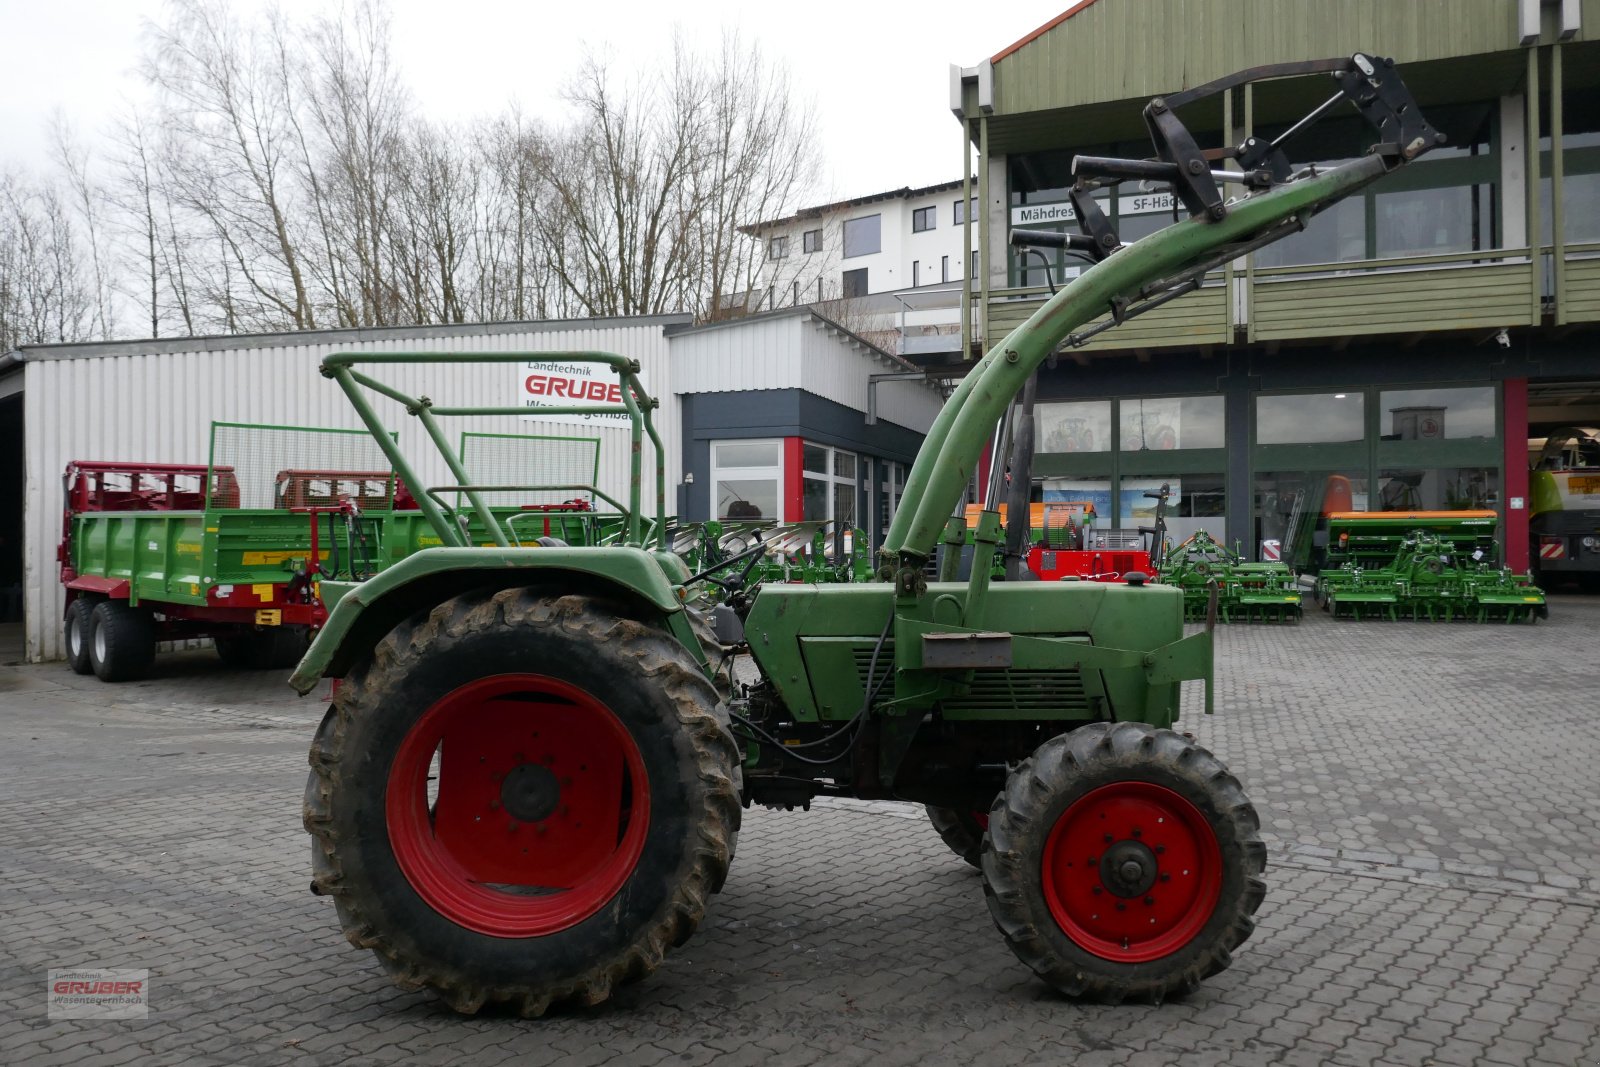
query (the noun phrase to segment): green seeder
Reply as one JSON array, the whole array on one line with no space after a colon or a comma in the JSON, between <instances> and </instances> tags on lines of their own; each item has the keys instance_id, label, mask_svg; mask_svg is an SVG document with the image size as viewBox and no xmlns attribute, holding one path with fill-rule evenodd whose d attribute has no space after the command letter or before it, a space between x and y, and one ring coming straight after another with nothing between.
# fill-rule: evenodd
<instances>
[{"instance_id":1,"label":"green seeder","mask_svg":"<svg viewBox=\"0 0 1600 1067\"><path fill-rule=\"evenodd\" d=\"M1337 565L1323 570L1316 580L1315 595L1319 604L1334 615L1363 618L1530 622L1549 615L1543 592L1528 577L1500 565L1494 534L1494 511L1434 512L1402 513L1337 513L1329 517L1329 562Z\"/></svg>"},{"instance_id":2,"label":"green seeder","mask_svg":"<svg viewBox=\"0 0 1600 1067\"><path fill-rule=\"evenodd\" d=\"M1301 592L1289 567L1281 562L1250 563L1202 530L1165 553L1158 580L1183 590L1186 619L1200 621L1209 616L1212 593L1215 589L1217 617L1224 621L1297 621L1302 615Z\"/></svg>"}]
</instances>

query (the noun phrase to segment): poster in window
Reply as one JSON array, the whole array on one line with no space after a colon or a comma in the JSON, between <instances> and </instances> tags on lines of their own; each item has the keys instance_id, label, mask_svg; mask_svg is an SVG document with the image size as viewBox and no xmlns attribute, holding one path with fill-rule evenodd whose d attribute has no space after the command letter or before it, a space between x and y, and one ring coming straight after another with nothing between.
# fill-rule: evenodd
<instances>
[{"instance_id":1,"label":"poster in window","mask_svg":"<svg viewBox=\"0 0 1600 1067\"><path fill-rule=\"evenodd\" d=\"M1110 403L1105 401L1039 404L1036 410L1036 453L1089 453L1110 451L1111 445Z\"/></svg>"},{"instance_id":2,"label":"poster in window","mask_svg":"<svg viewBox=\"0 0 1600 1067\"><path fill-rule=\"evenodd\" d=\"M1181 399L1167 399L1163 400L1126 400L1122 402L1121 419L1121 451L1167 451L1182 447Z\"/></svg>"}]
</instances>

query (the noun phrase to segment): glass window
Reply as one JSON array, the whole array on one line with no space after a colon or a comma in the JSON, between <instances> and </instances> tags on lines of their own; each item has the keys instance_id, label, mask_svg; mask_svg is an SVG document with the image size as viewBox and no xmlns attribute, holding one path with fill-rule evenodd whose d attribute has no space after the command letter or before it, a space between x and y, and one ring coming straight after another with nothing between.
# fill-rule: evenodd
<instances>
[{"instance_id":1,"label":"glass window","mask_svg":"<svg viewBox=\"0 0 1600 1067\"><path fill-rule=\"evenodd\" d=\"M845 299L863 297L868 294L868 268L863 268L842 272L842 295Z\"/></svg>"},{"instance_id":2,"label":"glass window","mask_svg":"<svg viewBox=\"0 0 1600 1067\"><path fill-rule=\"evenodd\" d=\"M1366 213L1364 197L1356 196L1338 202L1313 217L1305 229L1254 252L1256 266L1263 267L1352 261L1366 258Z\"/></svg>"},{"instance_id":3,"label":"glass window","mask_svg":"<svg viewBox=\"0 0 1600 1067\"><path fill-rule=\"evenodd\" d=\"M1497 509L1500 497L1499 469L1490 467L1468 468L1432 468L1386 469L1381 471L1373 510L1387 511Z\"/></svg>"},{"instance_id":4,"label":"glass window","mask_svg":"<svg viewBox=\"0 0 1600 1067\"><path fill-rule=\"evenodd\" d=\"M966 203L958 199L953 203L952 220L952 225L962 225L966 220ZM976 203L975 196L971 201L972 205Z\"/></svg>"},{"instance_id":5,"label":"glass window","mask_svg":"<svg viewBox=\"0 0 1600 1067\"><path fill-rule=\"evenodd\" d=\"M772 260L778 260L786 257L788 253L788 236L782 236L769 239L768 257Z\"/></svg>"},{"instance_id":6,"label":"glass window","mask_svg":"<svg viewBox=\"0 0 1600 1067\"><path fill-rule=\"evenodd\" d=\"M1600 242L1600 172L1592 173L1566 173L1563 180L1563 222L1564 240L1568 242ZM1553 227L1552 180L1546 176L1542 181L1540 208L1542 219L1542 242L1548 245L1553 239Z\"/></svg>"},{"instance_id":7,"label":"glass window","mask_svg":"<svg viewBox=\"0 0 1600 1067\"><path fill-rule=\"evenodd\" d=\"M1041 403L1036 406L1036 453L1084 453L1111 451L1111 406L1109 401L1083 401L1062 403Z\"/></svg>"},{"instance_id":8,"label":"glass window","mask_svg":"<svg viewBox=\"0 0 1600 1067\"><path fill-rule=\"evenodd\" d=\"M807 442L803 447L803 519L812 521L833 520L846 525L854 525L856 520L857 469L858 459L855 454Z\"/></svg>"},{"instance_id":9,"label":"glass window","mask_svg":"<svg viewBox=\"0 0 1600 1067\"><path fill-rule=\"evenodd\" d=\"M1138 398L1122 400L1120 407L1120 446L1123 451L1159 451L1190 448L1225 448L1224 421L1224 399L1219 396L1198 397Z\"/></svg>"},{"instance_id":10,"label":"glass window","mask_svg":"<svg viewBox=\"0 0 1600 1067\"><path fill-rule=\"evenodd\" d=\"M719 519L774 519L778 513L778 484L776 478L762 479L717 479L717 515Z\"/></svg>"},{"instance_id":11,"label":"glass window","mask_svg":"<svg viewBox=\"0 0 1600 1067\"><path fill-rule=\"evenodd\" d=\"M1474 248L1474 199L1471 185L1396 192L1379 192L1374 196L1375 226L1375 256L1381 258L1469 251Z\"/></svg>"},{"instance_id":12,"label":"glass window","mask_svg":"<svg viewBox=\"0 0 1600 1067\"><path fill-rule=\"evenodd\" d=\"M778 440L720 441L712 444L712 481L714 488L712 511L717 519L780 519L781 444Z\"/></svg>"},{"instance_id":13,"label":"glass window","mask_svg":"<svg viewBox=\"0 0 1600 1067\"><path fill-rule=\"evenodd\" d=\"M769 440L715 442L713 464L720 468L774 467L781 463L781 444L770 439Z\"/></svg>"},{"instance_id":14,"label":"glass window","mask_svg":"<svg viewBox=\"0 0 1600 1067\"><path fill-rule=\"evenodd\" d=\"M1358 442L1365 439L1364 398L1360 392L1344 393L1285 395L1263 395L1256 398L1257 444L1277 444Z\"/></svg>"},{"instance_id":15,"label":"glass window","mask_svg":"<svg viewBox=\"0 0 1600 1067\"><path fill-rule=\"evenodd\" d=\"M806 254L818 252L822 249L822 229L807 230L802 234L803 250Z\"/></svg>"},{"instance_id":16,"label":"glass window","mask_svg":"<svg viewBox=\"0 0 1600 1067\"><path fill-rule=\"evenodd\" d=\"M1118 526L1124 528L1150 527L1154 523L1159 491L1163 484L1168 486L1169 493L1166 514L1167 538L1174 546L1202 529L1219 539L1224 536L1223 519L1225 515L1225 477L1218 474L1187 474L1180 477L1158 478L1124 477L1120 484Z\"/></svg>"},{"instance_id":17,"label":"glass window","mask_svg":"<svg viewBox=\"0 0 1600 1067\"><path fill-rule=\"evenodd\" d=\"M934 229L936 225L936 208L932 206L914 209L912 213L912 232L922 232Z\"/></svg>"},{"instance_id":18,"label":"glass window","mask_svg":"<svg viewBox=\"0 0 1600 1067\"><path fill-rule=\"evenodd\" d=\"M1493 438L1496 425L1496 392L1493 386L1399 390L1382 391L1379 396L1380 410L1385 423L1379 430L1382 440L1425 440L1479 438Z\"/></svg>"},{"instance_id":19,"label":"glass window","mask_svg":"<svg viewBox=\"0 0 1600 1067\"><path fill-rule=\"evenodd\" d=\"M846 220L843 224L843 258L849 258L876 253L881 250L881 215L873 215L860 218Z\"/></svg>"},{"instance_id":20,"label":"glass window","mask_svg":"<svg viewBox=\"0 0 1600 1067\"><path fill-rule=\"evenodd\" d=\"M1328 513L1370 510L1366 475L1345 471L1261 471L1255 478L1255 508L1256 558L1271 558L1272 552L1262 550L1267 542L1272 542L1282 560L1298 567L1319 566L1326 539L1325 530L1319 529Z\"/></svg>"},{"instance_id":21,"label":"glass window","mask_svg":"<svg viewBox=\"0 0 1600 1067\"><path fill-rule=\"evenodd\" d=\"M1108 518L1112 513L1112 483L1110 477L1090 477L1086 478L1046 478L1042 480L1042 500L1046 502L1085 503L1091 506L1096 515L1096 526L1109 526Z\"/></svg>"}]
</instances>

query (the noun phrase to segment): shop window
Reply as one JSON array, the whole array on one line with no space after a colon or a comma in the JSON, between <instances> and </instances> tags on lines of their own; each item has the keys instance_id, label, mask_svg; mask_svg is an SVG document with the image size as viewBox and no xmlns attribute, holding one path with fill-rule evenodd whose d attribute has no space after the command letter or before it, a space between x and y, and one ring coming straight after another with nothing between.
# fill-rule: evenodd
<instances>
[{"instance_id":1,"label":"shop window","mask_svg":"<svg viewBox=\"0 0 1600 1067\"><path fill-rule=\"evenodd\" d=\"M1245 546L1247 557L1252 547L1260 554L1256 558L1269 558L1273 553L1262 549L1269 543L1276 546L1280 559L1298 567L1320 565L1326 535L1320 528L1326 515L1336 512L1371 510L1366 475L1347 471L1299 471L1259 472L1255 479L1255 546Z\"/></svg>"},{"instance_id":2,"label":"shop window","mask_svg":"<svg viewBox=\"0 0 1600 1067\"><path fill-rule=\"evenodd\" d=\"M1499 469L1487 467L1462 467L1458 468L1410 468L1383 469L1380 474L1374 509L1383 511L1497 509L1500 501Z\"/></svg>"},{"instance_id":3,"label":"shop window","mask_svg":"<svg viewBox=\"0 0 1600 1067\"><path fill-rule=\"evenodd\" d=\"M1360 392L1343 393L1276 395L1261 395L1256 398L1257 444L1293 444L1359 442L1365 440L1364 397Z\"/></svg>"},{"instance_id":4,"label":"shop window","mask_svg":"<svg viewBox=\"0 0 1600 1067\"><path fill-rule=\"evenodd\" d=\"M1218 395L1197 397L1138 398L1122 400L1120 407L1120 447L1122 451L1161 451L1191 448L1222 448L1226 446L1224 430L1224 399Z\"/></svg>"},{"instance_id":5,"label":"shop window","mask_svg":"<svg viewBox=\"0 0 1600 1067\"><path fill-rule=\"evenodd\" d=\"M856 525L857 459L855 454L807 442L803 447L802 519L810 521L832 520L844 526Z\"/></svg>"},{"instance_id":6,"label":"shop window","mask_svg":"<svg viewBox=\"0 0 1600 1067\"><path fill-rule=\"evenodd\" d=\"M896 513L903 494L908 471L907 464L880 460L877 465L879 474L875 502L878 527L875 539L881 543Z\"/></svg>"},{"instance_id":7,"label":"shop window","mask_svg":"<svg viewBox=\"0 0 1600 1067\"><path fill-rule=\"evenodd\" d=\"M1118 526L1125 528L1152 527L1159 497L1146 494L1159 494L1160 486L1167 484L1169 491L1166 518L1168 540L1175 546L1202 529L1220 540L1224 535L1225 503L1225 476L1217 474L1188 474L1168 478L1124 477L1120 481Z\"/></svg>"},{"instance_id":8,"label":"shop window","mask_svg":"<svg viewBox=\"0 0 1600 1067\"><path fill-rule=\"evenodd\" d=\"M1493 438L1496 432L1496 392L1493 386L1389 390L1379 393L1380 416L1383 421L1379 431L1381 440L1394 441Z\"/></svg>"},{"instance_id":9,"label":"shop window","mask_svg":"<svg viewBox=\"0 0 1600 1067\"><path fill-rule=\"evenodd\" d=\"M1084 478L1047 478L1042 480L1042 500L1047 503L1082 503L1091 505L1096 516L1095 524L1098 529L1111 525L1110 517L1113 513L1112 495L1113 483L1109 476L1091 476Z\"/></svg>"},{"instance_id":10,"label":"shop window","mask_svg":"<svg viewBox=\"0 0 1600 1067\"><path fill-rule=\"evenodd\" d=\"M1111 406L1109 400L1059 403L1041 403L1036 406L1035 421L1035 453L1084 453L1107 452L1111 450Z\"/></svg>"},{"instance_id":11,"label":"shop window","mask_svg":"<svg viewBox=\"0 0 1600 1067\"><path fill-rule=\"evenodd\" d=\"M749 520L778 519L782 477L782 442L775 440L739 440L714 442L711 447L711 480L714 492L713 512L718 519Z\"/></svg>"}]
</instances>

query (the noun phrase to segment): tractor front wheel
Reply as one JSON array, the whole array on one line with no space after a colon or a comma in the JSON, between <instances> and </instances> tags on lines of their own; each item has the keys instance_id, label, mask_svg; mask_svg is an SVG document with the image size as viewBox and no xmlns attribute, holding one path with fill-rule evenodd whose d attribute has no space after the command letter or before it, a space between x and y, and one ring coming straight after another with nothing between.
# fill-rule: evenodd
<instances>
[{"instance_id":1,"label":"tractor front wheel","mask_svg":"<svg viewBox=\"0 0 1600 1067\"><path fill-rule=\"evenodd\" d=\"M1213 755L1180 734L1138 723L1095 723L1047 741L1012 772L990 815L989 848L983 855L986 896L996 924L1019 959L1065 994L1107 1002L1163 999L1188 992L1230 964L1232 951L1254 931L1252 916L1264 897L1265 850L1256 813L1237 781Z\"/></svg>"},{"instance_id":2,"label":"tractor front wheel","mask_svg":"<svg viewBox=\"0 0 1600 1067\"><path fill-rule=\"evenodd\" d=\"M462 1013L493 1003L535 1017L556 1001L598 1004L619 984L653 972L669 949L687 939L703 916L708 896L725 875L737 812L734 739L717 716L717 694L686 649L664 630L623 616L600 600L517 589L460 596L392 631L340 687L311 750L304 822L313 839L313 890L333 897L347 939L374 952L403 988L429 988Z\"/></svg>"}]
</instances>

